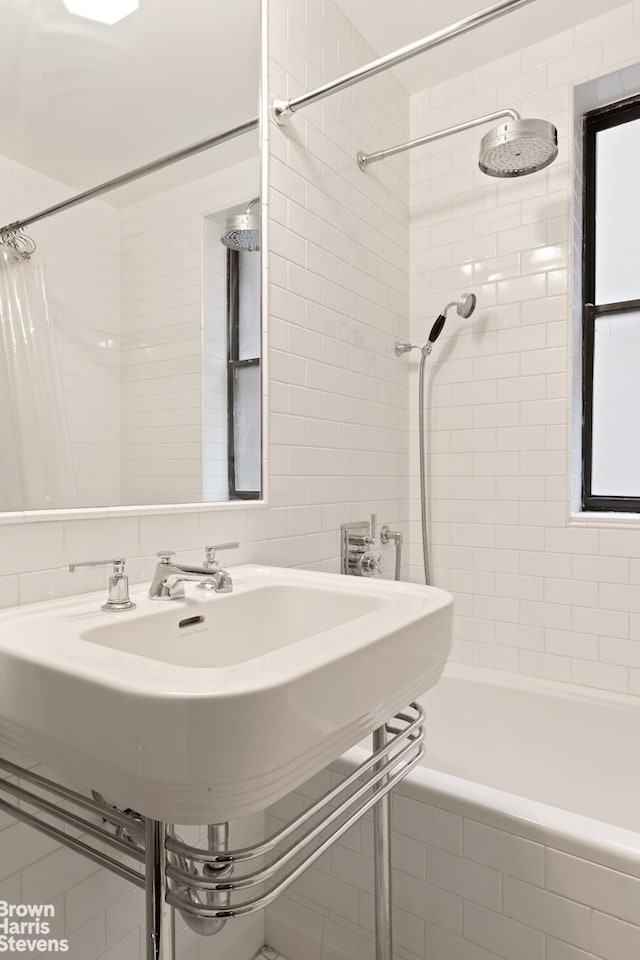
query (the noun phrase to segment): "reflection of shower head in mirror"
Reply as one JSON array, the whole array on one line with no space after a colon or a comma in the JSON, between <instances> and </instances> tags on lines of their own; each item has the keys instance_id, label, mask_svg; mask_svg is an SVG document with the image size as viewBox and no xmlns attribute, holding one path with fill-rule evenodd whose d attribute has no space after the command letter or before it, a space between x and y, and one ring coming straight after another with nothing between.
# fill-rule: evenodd
<instances>
[{"instance_id":1,"label":"reflection of shower head in mirror","mask_svg":"<svg viewBox=\"0 0 640 960\"><path fill-rule=\"evenodd\" d=\"M252 207L259 202L260 197L255 197L249 203L244 214L231 217L225 223L223 232L220 238L223 245L230 249L238 251L260 251L260 216L251 213Z\"/></svg>"}]
</instances>

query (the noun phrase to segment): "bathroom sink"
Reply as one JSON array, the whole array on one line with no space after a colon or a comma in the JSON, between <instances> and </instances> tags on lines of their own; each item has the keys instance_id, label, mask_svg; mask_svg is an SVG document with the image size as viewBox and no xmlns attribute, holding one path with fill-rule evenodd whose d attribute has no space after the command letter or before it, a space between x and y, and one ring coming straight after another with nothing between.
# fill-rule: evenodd
<instances>
[{"instance_id":1,"label":"bathroom sink","mask_svg":"<svg viewBox=\"0 0 640 960\"><path fill-rule=\"evenodd\" d=\"M249 565L230 568L235 587L231 594L214 594L187 583L184 600L149 601L144 585L131 591L138 608L122 613L102 612L103 592L20 607L0 614L0 754L8 747L26 753L82 786L98 790L114 802L160 820L182 823L220 822L258 811L288 793L434 684L440 676L450 649L452 601L448 593L431 587L294 570Z\"/></svg>"},{"instance_id":2,"label":"bathroom sink","mask_svg":"<svg viewBox=\"0 0 640 960\"><path fill-rule=\"evenodd\" d=\"M291 584L266 582L230 594L215 596L195 592L186 604L176 602L149 604L151 610L134 617L109 618L110 622L87 628L80 634L83 640L160 662L186 667L217 668L242 664L278 651L293 644L357 620L380 609L385 603L378 597L335 592L329 602L325 591L302 585L291 588Z\"/></svg>"}]
</instances>

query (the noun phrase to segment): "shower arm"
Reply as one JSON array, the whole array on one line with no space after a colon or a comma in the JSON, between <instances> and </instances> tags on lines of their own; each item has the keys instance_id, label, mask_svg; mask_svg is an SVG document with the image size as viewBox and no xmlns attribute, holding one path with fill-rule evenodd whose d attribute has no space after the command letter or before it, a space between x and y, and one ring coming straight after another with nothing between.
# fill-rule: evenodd
<instances>
[{"instance_id":1,"label":"shower arm","mask_svg":"<svg viewBox=\"0 0 640 960\"><path fill-rule=\"evenodd\" d=\"M363 172L371 164L419 146L445 138L449 136L504 117L508 117L515 121L520 120L520 115L515 109L507 108L434 132L413 140L367 155L359 151L356 158L358 165Z\"/></svg>"},{"instance_id":2,"label":"shower arm","mask_svg":"<svg viewBox=\"0 0 640 960\"><path fill-rule=\"evenodd\" d=\"M528 5L536 0L501 0L499 2L413 43L351 72L310 92L287 100L275 99L272 105L273 114L278 124L284 125L292 113L386 70L439 45L456 36L464 34L519 8Z\"/></svg>"}]
</instances>

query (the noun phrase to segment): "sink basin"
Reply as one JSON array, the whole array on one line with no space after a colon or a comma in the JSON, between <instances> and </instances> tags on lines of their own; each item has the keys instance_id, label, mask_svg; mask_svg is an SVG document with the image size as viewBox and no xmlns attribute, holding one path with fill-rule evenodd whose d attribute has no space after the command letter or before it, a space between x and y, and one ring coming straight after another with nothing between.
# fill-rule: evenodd
<instances>
[{"instance_id":1,"label":"sink basin","mask_svg":"<svg viewBox=\"0 0 640 960\"><path fill-rule=\"evenodd\" d=\"M114 618L82 631L81 635L84 640L153 660L185 667L216 668L242 664L359 619L380 609L384 602L378 597L337 592L329 605L325 591L302 584L292 591L290 583L258 583L251 591L245 590L218 596L204 595L199 590L187 606L171 601L171 609L164 603L147 603L152 609L142 616Z\"/></svg>"},{"instance_id":2,"label":"sink basin","mask_svg":"<svg viewBox=\"0 0 640 960\"><path fill-rule=\"evenodd\" d=\"M0 746L23 751L85 787L95 788L119 805L168 822L200 824L230 820L264 808L291 791L437 682L450 650L452 607L450 595L436 588L296 570L247 565L232 568L233 594L213 594L186 583L186 599L161 602L147 600L145 586L131 590L138 609L121 613L101 612L102 592L21 607L0 613Z\"/></svg>"}]
</instances>

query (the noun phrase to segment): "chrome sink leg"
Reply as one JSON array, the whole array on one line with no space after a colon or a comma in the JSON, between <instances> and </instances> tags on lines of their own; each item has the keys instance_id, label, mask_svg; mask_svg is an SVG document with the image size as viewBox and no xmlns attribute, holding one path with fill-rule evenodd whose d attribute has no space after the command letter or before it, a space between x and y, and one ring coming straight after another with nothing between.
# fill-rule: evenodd
<instances>
[{"instance_id":1,"label":"chrome sink leg","mask_svg":"<svg viewBox=\"0 0 640 960\"><path fill-rule=\"evenodd\" d=\"M376 804L373 809L374 829L374 873L376 960L392 960L393 956L392 938L391 893L391 821L390 794L386 794ZM382 725L373 732L373 752L381 749L387 742L386 726ZM378 789L384 786L389 778L387 776L381 779ZM378 769L382 764L375 764Z\"/></svg>"},{"instance_id":2,"label":"chrome sink leg","mask_svg":"<svg viewBox=\"0 0 640 960\"><path fill-rule=\"evenodd\" d=\"M208 849L213 852L223 853L229 850L229 826L227 822L208 824ZM233 872L233 864L228 864L221 867L209 863L203 869L204 875L210 878L224 879L226 877L230 877ZM210 904L218 908L229 907L231 900L230 891L222 891L210 893ZM210 933L218 933L227 922L223 919L209 921Z\"/></svg>"},{"instance_id":3,"label":"chrome sink leg","mask_svg":"<svg viewBox=\"0 0 640 960\"><path fill-rule=\"evenodd\" d=\"M166 902L166 857L165 844L167 833L167 826L164 822L148 819L145 823L145 868L146 878L145 895L146 927L146 949L145 960L175 960L175 942L173 909Z\"/></svg>"},{"instance_id":4,"label":"chrome sink leg","mask_svg":"<svg viewBox=\"0 0 640 960\"><path fill-rule=\"evenodd\" d=\"M228 890L207 889L200 891L193 889L185 891L191 902L188 906L211 908L223 910L230 906L232 884ZM209 936L219 933L227 923L227 918L205 917L195 914L189 910L180 910L181 917L190 929L202 936ZM207 846L209 853L224 854L229 850L229 823L224 822L207 825ZM222 881L230 878L234 870L233 860L226 862L207 862L202 865L202 880ZM190 857L181 858L181 867L189 869ZM197 876L198 872L191 859L191 873Z\"/></svg>"}]
</instances>

